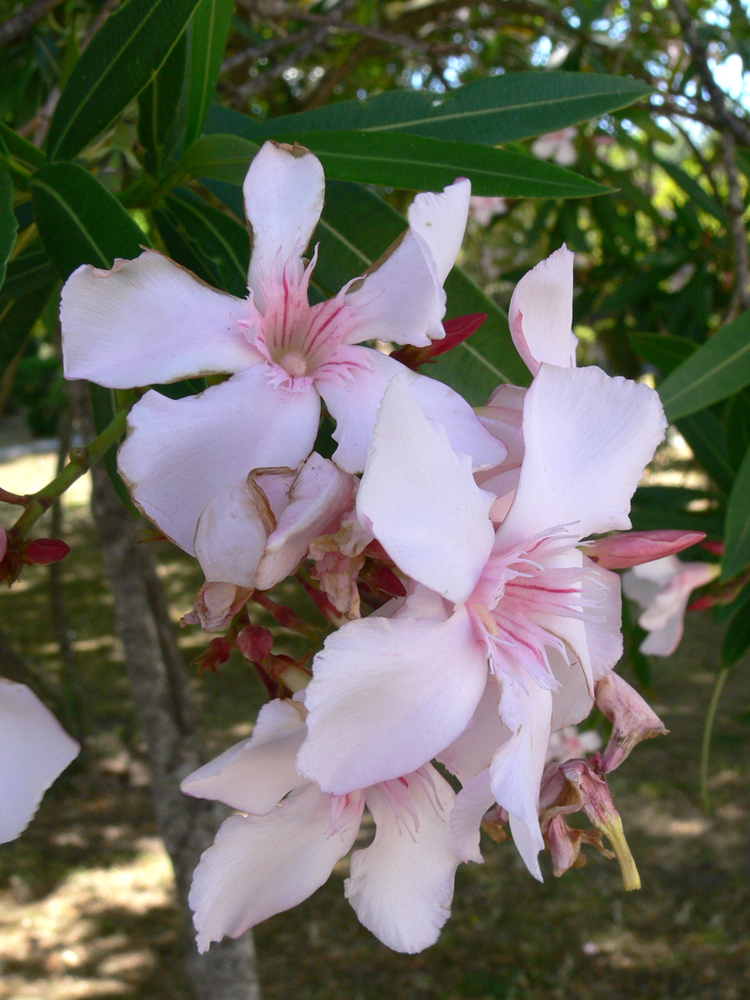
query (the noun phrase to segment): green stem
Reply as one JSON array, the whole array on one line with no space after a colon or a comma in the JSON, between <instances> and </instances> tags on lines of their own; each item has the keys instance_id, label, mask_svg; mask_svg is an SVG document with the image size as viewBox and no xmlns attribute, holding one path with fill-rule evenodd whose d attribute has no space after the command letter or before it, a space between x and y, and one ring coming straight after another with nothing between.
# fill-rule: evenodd
<instances>
[{"instance_id":1,"label":"green stem","mask_svg":"<svg viewBox=\"0 0 750 1000\"><path fill-rule=\"evenodd\" d=\"M15 539L21 539L25 537L33 525L59 497L116 443L125 431L127 412L123 410L117 413L110 424L85 448L71 449L69 462L55 478L40 490L31 496L24 512L8 534Z\"/></svg>"},{"instance_id":2,"label":"green stem","mask_svg":"<svg viewBox=\"0 0 750 1000\"><path fill-rule=\"evenodd\" d=\"M704 810L709 811L710 807L708 788L708 775L710 747L714 721L719 701L730 669L725 667L720 672L716 680L707 712L702 741L700 765L700 796Z\"/></svg>"}]
</instances>

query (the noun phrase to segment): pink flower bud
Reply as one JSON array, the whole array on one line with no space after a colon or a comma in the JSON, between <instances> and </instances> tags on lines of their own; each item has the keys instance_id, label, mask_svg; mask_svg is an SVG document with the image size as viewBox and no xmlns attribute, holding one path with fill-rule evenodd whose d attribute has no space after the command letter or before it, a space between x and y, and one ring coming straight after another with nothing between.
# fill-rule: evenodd
<instances>
[{"instance_id":1,"label":"pink flower bud","mask_svg":"<svg viewBox=\"0 0 750 1000\"><path fill-rule=\"evenodd\" d=\"M27 543L23 550L22 556L24 563L45 565L60 562L70 551L70 547L61 540L49 538L38 538Z\"/></svg>"},{"instance_id":2,"label":"pink flower bud","mask_svg":"<svg viewBox=\"0 0 750 1000\"><path fill-rule=\"evenodd\" d=\"M487 314L480 313L461 316L444 322L445 335L443 339L434 341L426 347L417 347L407 344L392 353L391 357L412 370L416 370L422 365L433 361L440 355L458 346L476 332L487 319Z\"/></svg>"},{"instance_id":3,"label":"pink flower bud","mask_svg":"<svg viewBox=\"0 0 750 1000\"><path fill-rule=\"evenodd\" d=\"M611 569L627 568L656 560L674 554L702 541L705 537L704 532L672 530L653 530L655 531L625 532L585 542L581 547L585 554L604 568Z\"/></svg>"},{"instance_id":4,"label":"pink flower bud","mask_svg":"<svg viewBox=\"0 0 750 1000\"><path fill-rule=\"evenodd\" d=\"M237 636L237 648L246 659L253 661L259 661L264 659L270 654L274 641L272 633L266 628L261 626L249 625L242 629Z\"/></svg>"}]
</instances>

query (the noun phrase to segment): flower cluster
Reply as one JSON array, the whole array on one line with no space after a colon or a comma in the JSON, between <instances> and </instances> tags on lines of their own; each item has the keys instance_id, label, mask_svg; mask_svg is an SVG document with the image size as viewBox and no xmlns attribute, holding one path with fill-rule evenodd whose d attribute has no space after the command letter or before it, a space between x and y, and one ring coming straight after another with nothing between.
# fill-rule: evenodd
<instances>
[{"instance_id":1,"label":"flower cluster","mask_svg":"<svg viewBox=\"0 0 750 1000\"><path fill-rule=\"evenodd\" d=\"M460 179L439 194L419 194L409 210L409 228L379 262L329 300L310 306L307 294L318 252L303 258L322 209L325 179L318 159L304 148L267 142L253 161L243 188L252 245L246 300L215 291L154 250L105 271L86 266L73 273L62 292L62 321L66 374L114 387L145 386L213 372L230 376L197 396L173 400L151 389L133 406L118 466L138 505L163 533L199 560L206 579L189 620L226 633L211 656L216 664L235 646L257 665L273 694L250 737L185 779L183 791L235 808L195 871L191 897L201 950L307 898L355 845L365 807L376 824L373 842L354 850L344 891L361 922L391 948L414 953L433 943L449 915L457 865L480 860L480 829L499 841L507 828L530 873L541 880L540 851L550 850L556 875L581 864L583 842L613 856L601 839L606 835L631 889L639 880L605 781L638 741L665 729L638 695L612 671L622 652L619 568L675 553L698 539L695 533L628 534L630 499L666 428L663 410L654 390L593 367L576 368L572 328L573 256L564 246L528 273L515 289L509 315L512 338L534 378L529 389L502 385L478 412L444 384L410 370L402 361L445 337L445 281L459 250L469 208L470 182ZM250 621L244 606L252 595L286 624L297 617L264 595L305 561L304 583L334 626L308 666L272 652L273 636ZM586 741L572 731L596 706L613 722L605 750L585 758ZM332 460L313 452L322 403L336 424ZM594 829L573 829L566 818L585 811ZM392 356L361 343L377 340L403 347Z\"/></svg>"}]
</instances>

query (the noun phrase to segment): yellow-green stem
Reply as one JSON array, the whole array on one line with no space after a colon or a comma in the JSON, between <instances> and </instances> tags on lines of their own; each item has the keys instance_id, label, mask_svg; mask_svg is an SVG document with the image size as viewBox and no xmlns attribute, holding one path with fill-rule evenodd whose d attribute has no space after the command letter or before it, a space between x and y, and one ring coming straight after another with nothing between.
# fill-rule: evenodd
<instances>
[{"instance_id":1,"label":"yellow-green stem","mask_svg":"<svg viewBox=\"0 0 750 1000\"><path fill-rule=\"evenodd\" d=\"M124 410L117 413L111 422L87 447L79 449L71 449L69 462L53 480L30 497L23 513L8 534L15 540L23 539L34 524L62 494L114 445L125 431L127 414Z\"/></svg>"}]
</instances>

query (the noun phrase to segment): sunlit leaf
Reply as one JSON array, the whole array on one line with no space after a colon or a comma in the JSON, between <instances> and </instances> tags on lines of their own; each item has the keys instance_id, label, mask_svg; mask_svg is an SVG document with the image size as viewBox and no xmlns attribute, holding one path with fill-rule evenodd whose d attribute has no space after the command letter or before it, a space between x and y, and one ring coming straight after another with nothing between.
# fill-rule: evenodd
<instances>
[{"instance_id":1,"label":"sunlit leaf","mask_svg":"<svg viewBox=\"0 0 750 1000\"><path fill-rule=\"evenodd\" d=\"M156 75L183 31L199 0L126 0L109 17L82 54L63 90L51 121L47 139L47 149L52 159L68 159L73 157L110 124Z\"/></svg>"},{"instance_id":2,"label":"sunlit leaf","mask_svg":"<svg viewBox=\"0 0 750 1000\"><path fill-rule=\"evenodd\" d=\"M216 89L229 33L234 4L232 0L200 0L193 15L192 25L188 104L185 140L187 146L200 135L207 112Z\"/></svg>"},{"instance_id":3,"label":"sunlit leaf","mask_svg":"<svg viewBox=\"0 0 750 1000\"><path fill-rule=\"evenodd\" d=\"M49 256L61 276L65 278L79 265L87 263L103 268L111 267L116 257L133 258L140 254L142 245L148 244L148 238L117 200L92 174L75 164L65 163L53 163L41 169L31 180L35 216L42 240Z\"/></svg>"},{"instance_id":4,"label":"sunlit leaf","mask_svg":"<svg viewBox=\"0 0 750 1000\"><path fill-rule=\"evenodd\" d=\"M259 123L247 119L243 135L255 139L314 131L351 130L407 132L411 134L491 145L500 145L577 124L630 104L649 93L651 88L631 78L585 73L532 71L508 73L480 80L443 95L419 91L389 91L361 101L349 100Z\"/></svg>"},{"instance_id":5,"label":"sunlit leaf","mask_svg":"<svg viewBox=\"0 0 750 1000\"><path fill-rule=\"evenodd\" d=\"M15 244L17 228L17 220L13 210L13 182L6 171L0 168L0 285L1 287L5 278L7 262Z\"/></svg>"},{"instance_id":6,"label":"sunlit leaf","mask_svg":"<svg viewBox=\"0 0 750 1000\"><path fill-rule=\"evenodd\" d=\"M750 563L750 450L749 448L735 478L727 504L725 531L725 552L722 558L722 580L732 579Z\"/></svg>"},{"instance_id":7,"label":"sunlit leaf","mask_svg":"<svg viewBox=\"0 0 750 1000\"><path fill-rule=\"evenodd\" d=\"M697 412L723 399L750 384L750 311L743 314L715 334L688 358L661 383L659 390L668 418L672 420Z\"/></svg>"}]
</instances>

